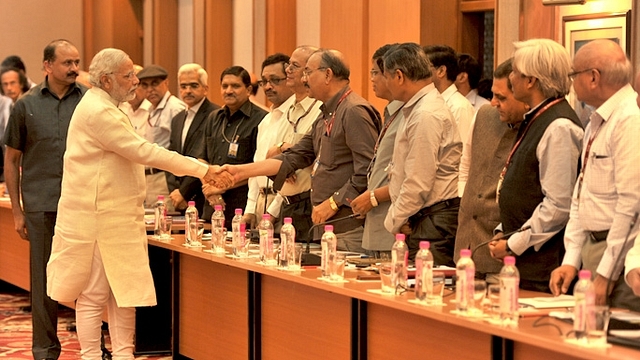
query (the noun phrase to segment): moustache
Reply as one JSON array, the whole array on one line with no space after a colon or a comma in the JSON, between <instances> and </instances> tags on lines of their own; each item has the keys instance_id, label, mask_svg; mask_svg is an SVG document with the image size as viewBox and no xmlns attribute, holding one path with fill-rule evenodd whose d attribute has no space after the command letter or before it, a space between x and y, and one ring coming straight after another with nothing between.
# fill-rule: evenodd
<instances>
[{"instance_id":1,"label":"moustache","mask_svg":"<svg viewBox=\"0 0 640 360\"><path fill-rule=\"evenodd\" d=\"M70 76L77 77L79 76L79 73L74 71L71 71L67 73L67 77L72 77Z\"/></svg>"}]
</instances>

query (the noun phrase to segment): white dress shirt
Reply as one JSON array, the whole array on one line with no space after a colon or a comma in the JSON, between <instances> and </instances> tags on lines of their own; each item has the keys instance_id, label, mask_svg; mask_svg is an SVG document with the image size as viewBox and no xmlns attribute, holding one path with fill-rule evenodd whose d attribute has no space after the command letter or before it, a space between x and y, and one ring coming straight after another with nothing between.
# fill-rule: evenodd
<instances>
[{"instance_id":1,"label":"white dress shirt","mask_svg":"<svg viewBox=\"0 0 640 360\"><path fill-rule=\"evenodd\" d=\"M463 142L467 139L472 120L475 114L475 110L471 104L457 89L456 84L452 84L445 90L441 94L450 110L456 122L458 130L460 134L460 138Z\"/></svg>"},{"instance_id":2,"label":"white dress shirt","mask_svg":"<svg viewBox=\"0 0 640 360\"><path fill-rule=\"evenodd\" d=\"M490 101L483 97L478 94L477 89L472 89L465 97L471 104L476 112L483 106L491 103L490 102Z\"/></svg>"}]
</instances>

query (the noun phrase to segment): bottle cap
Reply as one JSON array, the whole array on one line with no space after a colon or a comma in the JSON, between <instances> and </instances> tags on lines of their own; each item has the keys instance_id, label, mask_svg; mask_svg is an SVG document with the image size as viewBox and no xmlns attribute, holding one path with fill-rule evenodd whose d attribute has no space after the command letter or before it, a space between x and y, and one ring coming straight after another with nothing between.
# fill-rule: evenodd
<instances>
[{"instance_id":1,"label":"bottle cap","mask_svg":"<svg viewBox=\"0 0 640 360\"><path fill-rule=\"evenodd\" d=\"M284 224L291 224L292 222L292 218L290 217L285 217L284 220Z\"/></svg>"},{"instance_id":2,"label":"bottle cap","mask_svg":"<svg viewBox=\"0 0 640 360\"><path fill-rule=\"evenodd\" d=\"M270 219L270 215L268 214L263 214L262 217L263 220L268 220Z\"/></svg>"},{"instance_id":3,"label":"bottle cap","mask_svg":"<svg viewBox=\"0 0 640 360\"><path fill-rule=\"evenodd\" d=\"M158 195L157 198L158 201L164 201L165 198L164 195Z\"/></svg>"},{"instance_id":4,"label":"bottle cap","mask_svg":"<svg viewBox=\"0 0 640 360\"><path fill-rule=\"evenodd\" d=\"M469 249L463 249L460 251L461 257L470 257L471 255L471 250Z\"/></svg>"},{"instance_id":5,"label":"bottle cap","mask_svg":"<svg viewBox=\"0 0 640 360\"><path fill-rule=\"evenodd\" d=\"M195 201L188 201L188 205L189 207L194 206L195 206Z\"/></svg>"},{"instance_id":6,"label":"bottle cap","mask_svg":"<svg viewBox=\"0 0 640 360\"><path fill-rule=\"evenodd\" d=\"M405 234L399 233L395 235L395 240L398 241L405 241Z\"/></svg>"},{"instance_id":7,"label":"bottle cap","mask_svg":"<svg viewBox=\"0 0 640 360\"><path fill-rule=\"evenodd\" d=\"M579 279L591 279L591 271L589 270L581 270L579 273Z\"/></svg>"},{"instance_id":8,"label":"bottle cap","mask_svg":"<svg viewBox=\"0 0 640 360\"><path fill-rule=\"evenodd\" d=\"M246 223L242 222L239 225L240 233L243 234L245 233L246 229Z\"/></svg>"},{"instance_id":9,"label":"bottle cap","mask_svg":"<svg viewBox=\"0 0 640 360\"><path fill-rule=\"evenodd\" d=\"M333 225L325 225L324 230L326 232L333 232L334 229Z\"/></svg>"},{"instance_id":10,"label":"bottle cap","mask_svg":"<svg viewBox=\"0 0 640 360\"><path fill-rule=\"evenodd\" d=\"M515 257L511 256L506 256L504 259L504 264L507 265L515 265Z\"/></svg>"},{"instance_id":11,"label":"bottle cap","mask_svg":"<svg viewBox=\"0 0 640 360\"><path fill-rule=\"evenodd\" d=\"M236 209L235 210L235 214L238 215L242 215L242 209L238 208Z\"/></svg>"},{"instance_id":12,"label":"bottle cap","mask_svg":"<svg viewBox=\"0 0 640 360\"><path fill-rule=\"evenodd\" d=\"M429 249L430 247L430 242L428 241L420 241L419 246L420 249Z\"/></svg>"},{"instance_id":13,"label":"bottle cap","mask_svg":"<svg viewBox=\"0 0 640 360\"><path fill-rule=\"evenodd\" d=\"M215 205L214 207L215 211L222 211L222 205Z\"/></svg>"}]
</instances>

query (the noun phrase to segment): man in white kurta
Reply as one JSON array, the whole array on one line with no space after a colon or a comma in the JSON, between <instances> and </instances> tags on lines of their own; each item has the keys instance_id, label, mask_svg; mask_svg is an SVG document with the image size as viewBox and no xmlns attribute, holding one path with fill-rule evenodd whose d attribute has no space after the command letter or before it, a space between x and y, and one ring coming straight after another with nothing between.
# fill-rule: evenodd
<instances>
[{"instance_id":1,"label":"man in white kurta","mask_svg":"<svg viewBox=\"0 0 640 360\"><path fill-rule=\"evenodd\" d=\"M209 170L208 166L191 158L187 158L146 141L136 133L126 115L118 109L119 102L130 100L139 81L134 74L132 61L123 51L115 49L105 49L95 56L89 69L92 88L78 105L70 123L62 184L62 192L58 207L58 219L53 240L52 253L47 267L48 285L47 293L51 298L63 302L76 301L77 330L83 359L101 359L100 340L101 314L106 306L113 349L113 359L133 359L133 338L136 306L152 306L156 304L155 291L148 262L143 203L145 195L145 165L170 171L175 174L203 178Z\"/></svg>"}]
</instances>

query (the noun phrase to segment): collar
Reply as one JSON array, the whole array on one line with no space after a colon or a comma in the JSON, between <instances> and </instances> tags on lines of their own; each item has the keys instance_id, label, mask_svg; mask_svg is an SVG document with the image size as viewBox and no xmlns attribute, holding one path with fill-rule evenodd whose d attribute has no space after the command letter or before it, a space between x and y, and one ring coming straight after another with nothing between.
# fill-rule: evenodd
<instances>
[{"instance_id":1,"label":"collar","mask_svg":"<svg viewBox=\"0 0 640 360\"><path fill-rule=\"evenodd\" d=\"M272 104L271 108L271 112L278 112L282 114L286 113L290 107L294 106L295 102L295 94L283 102L279 107L274 108Z\"/></svg>"},{"instance_id":2,"label":"collar","mask_svg":"<svg viewBox=\"0 0 640 360\"><path fill-rule=\"evenodd\" d=\"M192 107L187 109L188 111L192 111L196 115L202 105L206 99L206 97L202 97L204 98L198 103Z\"/></svg>"},{"instance_id":3,"label":"collar","mask_svg":"<svg viewBox=\"0 0 640 360\"><path fill-rule=\"evenodd\" d=\"M398 111L404 104L404 103L398 100L394 100L390 102L389 103L385 108L385 111L388 112L388 115L392 115Z\"/></svg>"},{"instance_id":4,"label":"collar","mask_svg":"<svg viewBox=\"0 0 640 360\"><path fill-rule=\"evenodd\" d=\"M244 116L249 117L250 117L252 110L254 105L252 103L248 98L247 101L235 112L241 112ZM228 119L231 120L231 114L229 109L226 105L224 108L224 112Z\"/></svg>"},{"instance_id":5,"label":"collar","mask_svg":"<svg viewBox=\"0 0 640 360\"><path fill-rule=\"evenodd\" d=\"M591 114L590 118L590 122L593 122L592 128L596 129L600 126L601 122L606 122L613 114L622 104L627 99L633 99L635 103L636 95L634 90L629 83L621 88L609 98L599 107Z\"/></svg>"},{"instance_id":6,"label":"collar","mask_svg":"<svg viewBox=\"0 0 640 360\"><path fill-rule=\"evenodd\" d=\"M430 83L424 87L414 94L414 95L406 104L405 109L408 109L415 105L421 98L433 91L437 91L434 84Z\"/></svg>"},{"instance_id":7,"label":"collar","mask_svg":"<svg viewBox=\"0 0 640 360\"><path fill-rule=\"evenodd\" d=\"M346 92L350 89L349 85L347 85L332 97L325 103L321 106L321 109L326 118L327 118L333 115L337 108L339 100L345 92Z\"/></svg>"},{"instance_id":8,"label":"collar","mask_svg":"<svg viewBox=\"0 0 640 360\"><path fill-rule=\"evenodd\" d=\"M164 95L160 102L159 102L157 107L154 109L153 110L163 109L166 105L168 101L171 96L171 94L168 90Z\"/></svg>"},{"instance_id":9,"label":"collar","mask_svg":"<svg viewBox=\"0 0 640 360\"><path fill-rule=\"evenodd\" d=\"M74 82L74 84L69 87L63 98L75 91L79 91L81 94L83 91L83 87L85 86L82 86L76 82ZM55 95L55 94L50 88L48 84L48 75L46 75L44 80L41 84L40 93L44 95L45 89L50 94ZM86 89L85 87L85 91L86 93Z\"/></svg>"},{"instance_id":10,"label":"collar","mask_svg":"<svg viewBox=\"0 0 640 360\"><path fill-rule=\"evenodd\" d=\"M441 93L442 96L445 100L446 101L450 98L458 91L454 83L453 82L450 86Z\"/></svg>"},{"instance_id":11,"label":"collar","mask_svg":"<svg viewBox=\"0 0 640 360\"><path fill-rule=\"evenodd\" d=\"M120 102L116 100L109 95L106 91L101 88L97 87L93 87L88 91L94 93L100 98L111 103L115 106L118 107L119 103Z\"/></svg>"}]
</instances>

